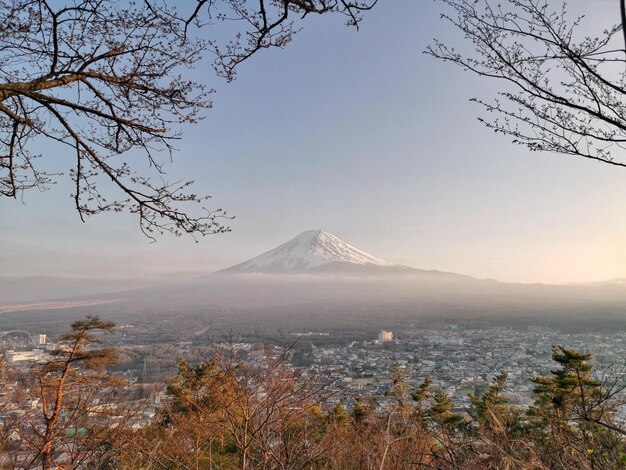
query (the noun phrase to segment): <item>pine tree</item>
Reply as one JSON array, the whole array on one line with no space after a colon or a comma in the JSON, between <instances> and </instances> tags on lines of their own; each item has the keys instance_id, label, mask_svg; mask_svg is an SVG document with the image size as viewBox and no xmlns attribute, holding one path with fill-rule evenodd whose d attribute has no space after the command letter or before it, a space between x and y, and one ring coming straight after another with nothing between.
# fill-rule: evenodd
<instances>
[{"instance_id":1,"label":"pine tree","mask_svg":"<svg viewBox=\"0 0 626 470\"><path fill-rule=\"evenodd\" d=\"M117 361L116 349L98 347L102 342L99 333L113 332L114 324L102 321L98 316L89 316L85 319L72 323L70 332L64 334L53 351L51 360L33 366L33 373L38 389L41 406L42 432L34 430L35 437L33 441L37 447L33 463L38 462L43 470L56 469L55 454L62 450L71 461L88 462L102 458L101 454L109 448L111 426L106 422L107 412L94 412L96 402L101 401L108 388L113 394L124 382L107 373L106 368ZM75 436L79 434L84 437L85 445L79 446L68 442L67 436ZM103 422L94 422L94 417Z\"/></svg>"},{"instance_id":2,"label":"pine tree","mask_svg":"<svg viewBox=\"0 0 626 470\"><path fill-rule=\"evenodd\" d=\"M626 434L612 422L613 407L611 401L611 395L605 392L600 381L592 376L591 355L560 346L552 346L552 359L560 365L558 369L551 371L550 375L531 378L534 384L535 406L529 410L529 416L534 425L535 434L532 436L545 450L543 454L553 456L548 465L555 468L623 468L624 442L620 435Z\"/></svg>"}]
</instances>

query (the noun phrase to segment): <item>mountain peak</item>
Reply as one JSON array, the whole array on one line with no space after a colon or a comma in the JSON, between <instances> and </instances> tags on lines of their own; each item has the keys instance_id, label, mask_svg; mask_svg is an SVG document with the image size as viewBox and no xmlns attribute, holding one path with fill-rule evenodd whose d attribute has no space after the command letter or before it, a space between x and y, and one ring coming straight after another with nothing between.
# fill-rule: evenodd
<instances>
[{"instance_id":1,"label":"mountain peak","mask_svg":"<svg viewBox=\"0 0 626 470\"><path fill-rule=\"evenodd\" d=\"M319 238L323 235L321 234L326 234L328 233L320 229L316 229L318 230L310 230L302 232L302 233L294 238L295 239L312 239Z\"/></svg>"},{"instance_id":2,"label":"mountain peak","mask_svg":"<svg viewBox=\"0 0 626 470\"><path fill-rule=\"evenodd\" d=\"M397 265L369 254L341 240L328 232L319 229L306 231L285 243L273 249L247 261L222 271L229 273L302 273L325 266L339 263L345 265L375 267L393 267Z\"/></svg>"}]
</instances>

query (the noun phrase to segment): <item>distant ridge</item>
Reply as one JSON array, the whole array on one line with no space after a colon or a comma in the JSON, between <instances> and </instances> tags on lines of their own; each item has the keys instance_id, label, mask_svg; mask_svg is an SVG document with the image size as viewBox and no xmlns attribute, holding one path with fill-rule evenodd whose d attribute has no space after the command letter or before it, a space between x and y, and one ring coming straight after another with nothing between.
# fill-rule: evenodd
<instances>
[{"instance_id":1,"label":"distant ridge","mask_svg":"<svg viewBox=\"0 0 626 470\"><path fill-rule=\"evenodd\" d=\"M285 243L256 257L218 272L222 274L302 274L364 276L395 275L430 275L439 276L443 275L470 279L465 276L437 271L424 271L396 264L374 256L347 243L335 236L322 230L312 230L304 232Z\"/></svg>"}]
</instances>

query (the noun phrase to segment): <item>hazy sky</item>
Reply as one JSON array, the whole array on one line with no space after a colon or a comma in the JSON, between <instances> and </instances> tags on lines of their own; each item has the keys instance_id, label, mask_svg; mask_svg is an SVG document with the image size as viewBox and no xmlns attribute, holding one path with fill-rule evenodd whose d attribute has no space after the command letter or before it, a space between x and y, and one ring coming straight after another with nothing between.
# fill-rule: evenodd
<instances>
[{"instance_id":1,"label":"hazy sky","mask_svg":"<svg viewBox=\"0 0 626 470\"><path fill-rule=\"evenodd\" d=\"M376 256L414 267L445 270L508 281L572 282L626 277L626 171L584 160L530 152L485 129L475 118L484 111L467 100L473 96L490 97L494 85L421 54L434 36L455 41L460 38L437 16L442 6L431 0L381 0L378 7L365 17L360 32L345 28L341 16L311 18L288 49L262 52L241 67L237 81L229 84L215 77L207 62L195 74L215 89L214 106L199 125L187 128L169 174L196 179L196 190L213 195L213 207L223 207L236 216L230 234L210 236L196 244L192 239L163 237L153 245L140 233L134 216L104 215L90 217L84 225L73 209L70 184L62 179L50 191L25 193L23 200L0 200L0 276L49 275L104 277L151 276L173 271L212 271L250 258L306 230L321 228ZM594 5L590 27L607 26L618 18L618 1L576 0L573 7ZM72 156L45 155L64 167Z\"/></svg>"}]
</instances>

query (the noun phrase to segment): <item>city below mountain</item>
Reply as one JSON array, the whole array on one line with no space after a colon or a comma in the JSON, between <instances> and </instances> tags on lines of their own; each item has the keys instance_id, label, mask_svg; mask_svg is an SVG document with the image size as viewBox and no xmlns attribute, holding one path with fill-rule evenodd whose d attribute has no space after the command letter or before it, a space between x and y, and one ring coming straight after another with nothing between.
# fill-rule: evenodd
<instances>
[{"instance_id":1,"label":"city below mountain","mask_svg":"<svg viewBox=\"0 0 626 470\"><path fill-rule=\"evenodd\" d=\"M391 274L408 276L426 273L436 275L466 277L460 275L435 271L425 271L396 264L374 256L351 245L331 234L322 230L313 230L304 232L287 242L275 248L249 260L218 272L224 274L300 274L369 276L387 275Z\"/></svg>"}]
</instances>

